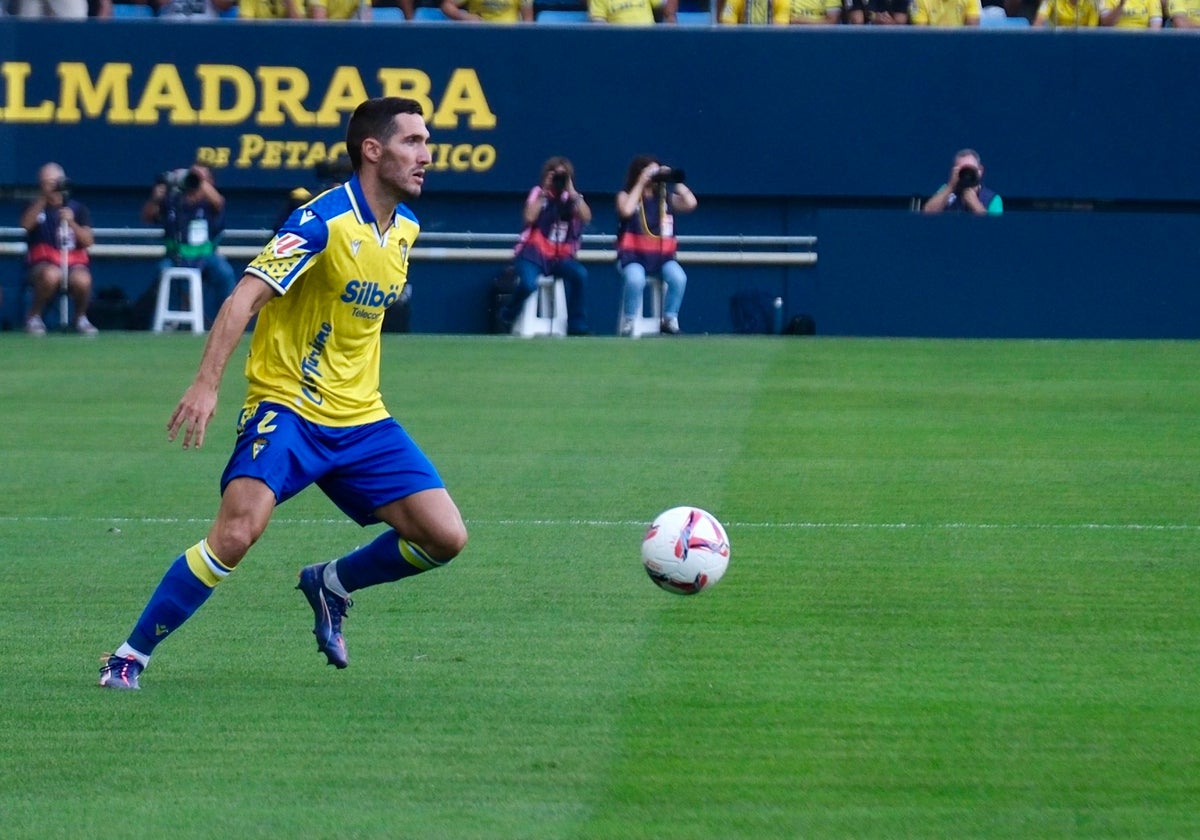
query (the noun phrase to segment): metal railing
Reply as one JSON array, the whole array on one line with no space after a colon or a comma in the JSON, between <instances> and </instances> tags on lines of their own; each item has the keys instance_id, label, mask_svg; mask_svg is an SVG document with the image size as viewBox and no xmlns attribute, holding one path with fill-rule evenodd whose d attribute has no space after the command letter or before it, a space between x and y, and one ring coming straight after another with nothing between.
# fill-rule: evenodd
<instances>
[{"instance_id":1,"label":"metal railing","mask_svg":"<svg viewBox=\"0 0 1200 840\"><path fill-rule=\"evenodd\" d=\"M817 263L815 236L698 235L680 235L677 240L687 264L809 266ZM517 236L512 233L444 232L422 232L412 252L412 259L457 262L503 262L511 259ZM97 242L88 250L94 257L135 258L160 258L164 252L159 228L92 228ZM249 260L258 255L274 231L263 229L227 229L222 236L220 252L227 257ZM585 262L611 262L616 259L615 236L602 234L585 234L578 259ZM21 227L0 227L0 256L18 256L26 253L25 232Z\"/></svg>"}]
</instances>

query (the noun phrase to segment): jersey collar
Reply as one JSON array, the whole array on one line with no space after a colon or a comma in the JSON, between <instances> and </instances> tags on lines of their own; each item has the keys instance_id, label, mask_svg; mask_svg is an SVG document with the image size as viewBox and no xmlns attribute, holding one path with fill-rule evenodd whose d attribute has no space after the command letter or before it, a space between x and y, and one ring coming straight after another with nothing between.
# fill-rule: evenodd
<instances>
[{"instance_id":1,"label":"jersey collar","mask_svg":"<svg viewBox=\"0 0 1200 840\"><path fill-rule=\"evenodd\" d=\"M366 224L374 224L376 220L362 190L361 184L357 172L345 183L344 188L348 195L356 217L359 222Z\"/></svg>"}]
</instances>

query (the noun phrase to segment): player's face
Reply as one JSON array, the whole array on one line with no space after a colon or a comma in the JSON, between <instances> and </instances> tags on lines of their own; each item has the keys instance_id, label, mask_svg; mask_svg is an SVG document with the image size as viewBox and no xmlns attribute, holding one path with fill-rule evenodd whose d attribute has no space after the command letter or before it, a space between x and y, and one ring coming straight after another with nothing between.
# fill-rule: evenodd
<instances>
[{"instance_id":1,"label":"player's face","mask_svg":"<svg viewBox=\"0 0 1200 840\"><path fill-rule=\"evenodd\" d=\"M380 181L403 199L417 198L422 190L426 168L431 161L431 155L428 146L429 134L422 116L414 114L398 114L395 118L397 129L382 147L378 168Z\"/></svg>"}]
</instances>

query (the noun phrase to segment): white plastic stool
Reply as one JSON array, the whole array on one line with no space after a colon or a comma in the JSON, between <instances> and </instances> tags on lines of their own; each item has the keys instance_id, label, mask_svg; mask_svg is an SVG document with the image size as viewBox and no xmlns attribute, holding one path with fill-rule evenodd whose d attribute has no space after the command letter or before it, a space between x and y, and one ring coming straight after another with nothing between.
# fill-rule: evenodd
<instances>
[{"instance_id":1,"label":"white plastic stool","mask_svg":"<svg viewBox=\"0 0 1200 840\"><path fill-rule=\"evenodd\" d=\"M513 334L524 337L543 336L565 336L567 332L567 312L564 281L558 277L542 275L537 280L537 291L526 298L520 314L514 322L512 330Z\"/></svg>"},{"instance_id":2,"label":"white plastic stool","mask_svg":"<svg viewBox=\"0 0 1200 840\"><path fill-rule=\"evenodd\" d=\"M189 267L168 267L161 272L156 307L152 328L154 332L162 332L167 325L180 326L190 326L192 333L200 334L205 331L204 326L202 276L200 269ZM171 308L172 287L176 280L184 282L183 298L186 308L178 309Z\"/></svg>"},{"instance_id":3,"label":"white plastic stool","mask_svg":"<svg viewBox=\"0 0 1200 840\"><path fill-rule=\"evenodd\" d=\"M661 333L661 327L663 306L664 284L660 277L647 277L646 288L649 292L649 301L648 308L643 295L642 311L633 319L631 337L635 338L646 335L657 335Z\"/></svg>"}]
</instances>

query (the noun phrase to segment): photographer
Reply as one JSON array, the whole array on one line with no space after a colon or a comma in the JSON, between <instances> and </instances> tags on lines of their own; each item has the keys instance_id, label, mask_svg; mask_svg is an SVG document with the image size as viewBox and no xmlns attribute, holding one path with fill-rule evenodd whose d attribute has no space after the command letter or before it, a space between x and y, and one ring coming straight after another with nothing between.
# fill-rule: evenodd
<instances>
[{"instance_id":1,"label":"photographer","mask_svg":"<svg viewBox=\"0 0 1200 840\"><path fill-rule=\"evenodd\" d=\"M65 291L75 305L75 330L84 335L95 335L98 331L86 316L92 287L88 249L95 243L87 206L69 197L69 183L61 166L56 163L46 163L38 172L39 193L21 214L20 223L27 235L27 261L29 268L27 278L32 290L31 304L25 320L25 331L31 335L44 336L47 330L42 316L46 305L56 294ZM65 285L63 276L64 264L67 272Z\"/></svg>"},{"instance_id":2,"label":"photographer","mask_svg":"<svg viewBox=\"0 0 1200 840\"><path fill-rule=\"evenodd\" d=\"M574 185L574 166L567 157L557 156L548 159L542 166L540 182L528 193L523 210L524 228L515 249L514 266L518 282L507 305L498 313L502 323L508 328L516 320L526 299L537 290L538 276L547 275L562 277L565 287L568 335L590 335L584 305L584 287L587 280L587 270L575 257L580 245L583 229L592 220L592 210Z\"/></svg>"},{"instance_id":3,"label":"photographer","mask_svg":"<svg viewBox=\"0 0 1200 840\"><path fill-rule=\"evenodd\" d=\"M923 212L930 214L946 212L966 212L978 215L999 215L1004 211L1001 197L983 184L984 168L977 152L971 149L963 149L956 154L946 183L924 203Z\"/></svg>"},{"instance_id":4,"label":"photographer","mask_svg":"<svg viewBox=\"0 0 1200 840\"><path fill-rule=\"evenodd\" d=\"M632 336L634 320L641 312L647 275L660 275L665 287L661 326L663 333L673 335L680 333L678 316L687 282L686 275L676 258L677 244L673 213L689 213L697 208L697 198L684 182L684 171L663 165L654 156L640 155L633 158L627 171L624 188L615 198L618 221L617 247L618 265L624 279L623 312L619 333L623 336Z\"/></svg>"},{"instance_id":5,"label":"photographer","mask_svg":"<svg viewBox=\"0 0 1200 840\"><path fill-rule=\"evenodd\" d=\"M160 175L142 209L142 220L149 224L158 224L163 227L166 256L159 265L159 272L173 266L200 268L205 292L204 310L206 326L210 325L221 305L231 292L235 281L233 267L216 249L224 229L225 199L215 187L210 169L195 163L191 168L171 170Z\"/></svg>"}]
</instances>

